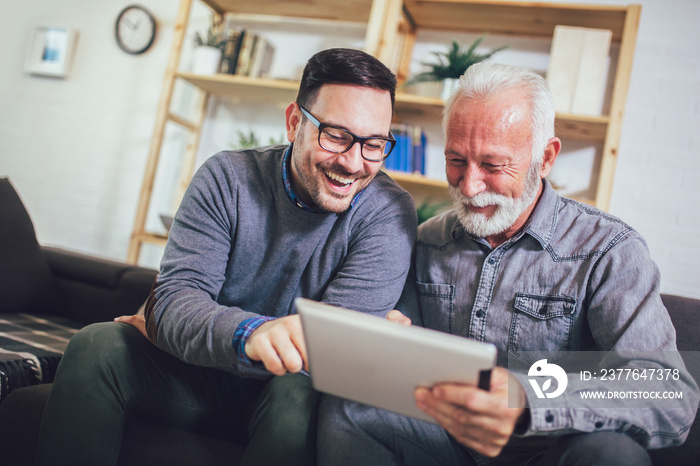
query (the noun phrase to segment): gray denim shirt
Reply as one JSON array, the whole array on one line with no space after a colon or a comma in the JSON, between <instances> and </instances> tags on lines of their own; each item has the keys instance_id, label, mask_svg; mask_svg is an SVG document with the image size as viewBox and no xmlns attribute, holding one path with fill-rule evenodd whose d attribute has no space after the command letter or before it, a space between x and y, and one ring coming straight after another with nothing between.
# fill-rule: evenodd
<instances>
[{"instance_id":1,"label":"gray denim shirt","mask_svg":"<svg viewBox=\"0 0 700 466\"><path fill-rule=\"evenodd\" d=\"M497 364L507 368L510 356L529 366L537 360L555 354L564 359L571 352L592 351L616 351L669 352L676 368L681 368L680 386L684 389L683 409L625 408L599 408L593 403L586 407L566 393L555 400L537 398L526 380L527 374L515 374L526 392L530 416L529 426L519 434L523 436L550 435L607 430L625 432L650 449L677 444L685 439L698 407L698 389L676 354L675 330L659 296L659 273L643 239L636 231L618 219L590 206L562 197L544 179L542 195L526 226L515 236L493 250L483 238L473 237L465 233L453 209L419 226L414 269L398 307L413 318L420 313L424 326L496 345L498 352ZM644 360L640 367L664 367L665 362ZM605 381L590 382L605 390Z\"/></svg>"}]
</instances>

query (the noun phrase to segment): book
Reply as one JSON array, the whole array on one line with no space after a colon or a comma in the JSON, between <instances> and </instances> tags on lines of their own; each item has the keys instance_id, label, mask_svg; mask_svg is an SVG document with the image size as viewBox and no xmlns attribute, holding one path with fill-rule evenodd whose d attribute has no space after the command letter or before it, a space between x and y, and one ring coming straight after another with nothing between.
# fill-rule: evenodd
<instances>
[{"instance_id":1,"label":"book","mask_svg":"<svg viewBox=\"0 0 700 466\"><path fill-rule=\"evenodd\" d=\"M220 64L219 73L234 74L237 62L238 51L240 47L240 43L242 31L241 29L228 29L225 34L225 42L222 54L222 58Z\"/></svg>"},{"instance_id":2,"label":"book","mask_svg":"<svg viewBox=\"0 0 700 466\"><path fill-rule=\"evenodd\" d=\"M236 75L247 76L250 65L250 59L255 43L257 35L251 31L244 30L240 45L235 73Z\"/></svg>"},{"instance_id":3,"label":"book","mask_svg":"<svg viewBox=\"0 0 700 466\"><path fill-rule=\"evenodd\" d=\"M250 67L248 74L249 77L256 78L266 76L269 74L275 51L274 46L263 36L258 36L252 55Z\"/></svg>"},{"instance_id":4,"label":"book","mask_svg":"<svg viewBox=\"0 0 700 466\"><path fill-rule=\"evenodd\" d=\"M425 174L425 156L427 141L425 133L421 127L417 125L393 124L391 128L392 133L397 142L395 147L390 156L385 160L384 167L387 170L391 170L408 173L416 173Z\"/></svg>"},{"instance_id":5,"label":"book","mask_svg":"<svg viewBox=\"0 0 700 466\"><path fill-rule=\"evenodd\" d=\"M425 174L425 156L427 141L426 135L421 126L413 126L412 139L413 144L412 153L413 157L412 172L416 173Z\"/></svg>"}]
</instances>

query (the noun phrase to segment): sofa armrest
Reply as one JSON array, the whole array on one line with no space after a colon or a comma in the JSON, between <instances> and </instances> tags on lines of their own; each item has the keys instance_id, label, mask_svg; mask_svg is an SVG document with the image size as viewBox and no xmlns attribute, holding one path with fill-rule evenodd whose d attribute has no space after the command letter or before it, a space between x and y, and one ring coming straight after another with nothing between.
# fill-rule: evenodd
<instances>
[{"instance_id":1,"label":"sofa armrest","mask_svg":"<svg viewBox=\"0 0 700 466\"><path fill-rule=\"evenodd\" d=\"M61 313L64 317L86 324L111 320L116 316L134 314L145 301L155 280L157 274L156 270L103 259L57 248L42 246L42 250L65 298L65 305Z\"/></svg>"}]
</instances>

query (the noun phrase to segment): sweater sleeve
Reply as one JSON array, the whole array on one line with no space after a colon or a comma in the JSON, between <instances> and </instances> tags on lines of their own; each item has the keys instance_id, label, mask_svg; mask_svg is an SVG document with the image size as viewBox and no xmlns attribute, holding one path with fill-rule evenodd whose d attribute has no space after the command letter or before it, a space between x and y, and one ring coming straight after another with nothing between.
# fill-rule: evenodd
<instances>
[{"instance_id":1,"label":"sweater sleeve","mask_svg":"<svg viewBox=\"0 0 700 466\"><path fill-rule=\"evenodd\" d=\"M218 304L217 299L225 279L226 268L231 250L231 240L236 228L236 209L232 207L237 201L236 183L222 167L225 162L214 156L197 171L186 192L173 222L163 257L156 290L153 317L157 327L157 346L189 363L213 367L229 367L239 363L238 357L232 342L233 331L242 321L259 315L239 308Z\"/></svg>"}]
</instances>

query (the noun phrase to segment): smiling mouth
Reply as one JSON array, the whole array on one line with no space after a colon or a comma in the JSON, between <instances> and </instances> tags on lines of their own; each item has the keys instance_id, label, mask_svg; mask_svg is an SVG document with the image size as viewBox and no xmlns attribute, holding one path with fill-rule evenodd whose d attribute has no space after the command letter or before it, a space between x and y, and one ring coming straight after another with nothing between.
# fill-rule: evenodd
<instances>
[{"instance_id":1,"label":"smiling mouth","mask_svg":"<svg viewBox=\"0 0 700 466\"><path fill-rule=\"evenodd\" d=\"M323 172L333 185L342 188L347 188L351 186L356 179L343 177L334 173L329 172L324 170Z\"/></svg>"}]
</instances>

